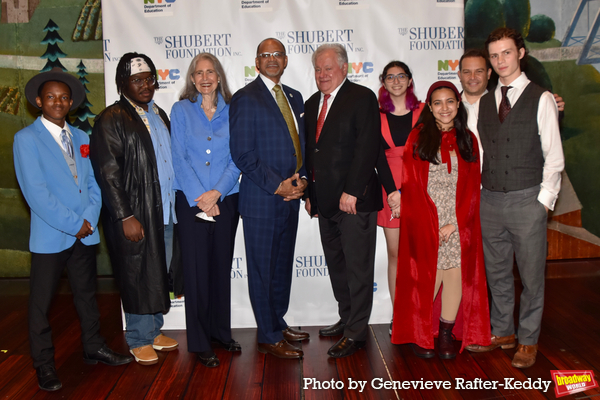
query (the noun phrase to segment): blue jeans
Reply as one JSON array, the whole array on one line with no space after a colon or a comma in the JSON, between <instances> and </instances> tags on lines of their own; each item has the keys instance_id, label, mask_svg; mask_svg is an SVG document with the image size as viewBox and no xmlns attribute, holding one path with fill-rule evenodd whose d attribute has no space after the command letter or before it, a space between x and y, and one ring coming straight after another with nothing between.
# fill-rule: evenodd
<instances>
[{"instance_id":1,"label":"blue jeans","mask_svg":"<svg viewBox=\"0 0 600 400\"><path fill-rule=\"evenodd\" d=\"M135 314L125 313L126 329L125 338L130 349L141 347L147 345L152 345L155 338L160 334L160 330L164 323L163 313L149 314Z\"/></svg>"}]
</instances>

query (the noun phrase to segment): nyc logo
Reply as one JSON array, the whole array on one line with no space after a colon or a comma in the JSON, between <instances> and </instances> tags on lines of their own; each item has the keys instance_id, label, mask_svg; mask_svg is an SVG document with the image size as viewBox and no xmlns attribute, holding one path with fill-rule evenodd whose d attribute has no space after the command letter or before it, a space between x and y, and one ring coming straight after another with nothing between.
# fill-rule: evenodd
<instances>
[{"instance_id":1,"label":"nyc logo","mask_svg":"<svg viewBox=\"0 0 600 400\"><path fill-rule=\"evenodd\" d=\"M372 73L373 71L373 63L371 62L362 62L356 63L352 62L354 63L348 63L348 73L351 74L358 74L362 72L365 73Z\"/></svg>"},{"instance_id":2,"label":"nyc logo","mask_svg":"<svg viewBox=\"0 0 600 400\"><path fill-rule=\"evenodd\" d=\"M456 71L458 66L459 66L459 60L438 60L438 71L448 71L450 66L452 71Z\"/></svg>"},{"instance_id":3,"label":"nyc logo","mask_svg":"<svg viewBox=\"0 0 600 400\"><path fill-rule=\"evenodd\" d=\"M157 68L157 72L161 81L173 80L177 80L180 79L180 70L178 69L166 69L162 70ZM161 1L163 0L158 0Z\"/></svg>"},{"instance_id":4,"label":"nyc logo","mask_svg":"<svg viewBox=\"0 0 600 400\"><path fill-rule=\"evenodd\" d=\"M156 4L169 3L173 3L177 0L144 0L144 4L155 4L156 1Z\"/></svg>"}]
</instances>

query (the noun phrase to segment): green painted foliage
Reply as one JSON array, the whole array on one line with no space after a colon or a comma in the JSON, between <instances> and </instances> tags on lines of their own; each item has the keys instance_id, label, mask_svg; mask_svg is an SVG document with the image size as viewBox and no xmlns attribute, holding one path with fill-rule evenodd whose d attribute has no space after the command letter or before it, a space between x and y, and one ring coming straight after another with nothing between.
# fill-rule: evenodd
<instances>
[{"instance_id":1,"label":"green painted foliage","mask_svg":"<svg viewBox=\"0 0 600 400\"><path fill-rule=\"evenodd\" d=\"M524 71L529 79L533 82L545 89L552 91L552 82L550 78L543 65L535 58L531 56L528 56L527 61L527 65Z\"/></svg>"},{"instance_id":2,"label":"green painted foliage","mask_svg":"<svg viewBox=\"0 0 600 400\"><path fill-rule=\"evenodd\" d=\"M101 40L102 36L101 9L101 4L100 0L87 0L82 8L73 33L72 38L74 42L78 41Z\"/></svg>"},{"instance_id":3,"label":"green painted foliage","mask_svg":"<svg viewBox=\"0 0 600 400\"><path fill-rule=\"evenodd\" d=\"M15 115L19 114L18 113L20 101L20 93L17 87L10 87L0 86L0 112Z\"/></svg>"},{"instance_id":4,"label":"green painted foliage","mask_svg":"<svg viewBox=\"0 0 600 400\"><path fill-rule=\"evenodd\" d=\"M517 30L523 37L527 37L530 29L530 4L529 0L502 0L506 27Z\"/></svg>"},{"instance_id":5,"label":"green painted foliage","mask_svg":"<svg viewBox=\"0 0 600 400\"><path fill-rule=\"evenodd\" d=\"M466 48L473 48L482 47L489 33L495 29L504 26L504 10L500 0L469 0L465 6L465 32Z\"/></svg>"},{"instance_id":6,"label":"green painted foliage","mask_svg":"<svg viewBox=\"0 0 600 400\"><path fill-rule=\"evenodd\" d=\"M556 29L554 21L549 17L545 15L539 14L531 17L531 21L529 33L527 40L531 42L541 43L550 40L554 37Z\"/></svg>"}]
</instances>

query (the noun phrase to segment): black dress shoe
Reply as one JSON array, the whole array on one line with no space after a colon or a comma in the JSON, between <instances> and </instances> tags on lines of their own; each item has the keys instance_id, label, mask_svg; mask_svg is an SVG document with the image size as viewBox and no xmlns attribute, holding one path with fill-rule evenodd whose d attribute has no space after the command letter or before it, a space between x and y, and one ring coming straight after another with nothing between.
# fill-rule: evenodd
<instances>
[{"instance_id":1,"label":"black dress shoe","mask_svg":"<svg viewBox=\"0 0 600 400\"><path fill-rule=\"evenodd\" d=\"M426 349L419 346L413 343L410 343L410 346L413 351L415 355L421 358L433 358L436 352L432 349Z\"/></svg>"},{"instance_id":2,"label":"black dress shoe","mask_svg":"<svg viewBox=\"0 0 600 400\"><path fill-rule=\"evenodd\" d=\"M322 336L336 336L342 334L343 334L346 324L341 321L343 320L339 320L338 322L332 325L326 327L319 330L319 335Z\"/></svg>"},{"instance_id":3,"label":"black dress shoe","mask_svg":"<svg viewBox=\"0 0 600 400\"><path fill-rule=\"evenodd\" d=\"M220 340L215 338L211 338L211 343L216 346L223 348L227 351L232 352L238 352L242 350L241 345L236 341L232 339L230 342L224 342Z\"/></svg>"},{"instance_id":4,"label":"black dress shoe","mask_svg":"<svg viewBox=\"0 0 600 400\"><path fill-rule=\"evenodd\" d=\"M197 356L201 364L205 366L205 367L212 368L218 367L221 364L218 358L215 353L214 355L208 357L204 357L199 353L198 352Z\"/></svg>"},{"instance_id":5,"label":"black dress shoe","mask_svg":"<svg viewBox=\"0 0 600 400\"><path fill-rule=\"evenodd\" d=\"M129 363L133 361L133 357L117 353L112 350L105 344L95 353L91 354L84 352L84 362L87 364L96 364L99 362L112 366L116 366L125 364Z\"/></svg>"},{"instance_id":6,"label":"black dress shoe","mask_svg":"<svg viewBox=\"0 0 600 400\"><path fill-rule=\"evenodd\" d=\"M336 344L329 349L327 353L330 357L335 358L340 358L349 356L353 354L358 350L364 347L367 341L357 341L353 339L346 337L342 337Z\"/></svg>"},{"instance_id":7,"label":"black dress shoe","mask_svg":"<svg viewBox=\"0 0 600 400\"><path fill-rule=\"evenodd\" d=\"M309 338L310 336L308 332L303 331L294 329L290 327L289 327L282 331L284 339L289 342L301 341Z\"/></svg>"},{"instance_id":8,"label":"black dress shoe","mask_svg":"<svg viewBox=\"0 0 600 400\"><path fill-rule=\"evenodd\" d=\"M48 364L38 367L36 370L38 381L39 388L46 391L54 391L59 390L62 386L62 384L58 378L56 372L54 365Z\"/></svg>"}]
</instances>

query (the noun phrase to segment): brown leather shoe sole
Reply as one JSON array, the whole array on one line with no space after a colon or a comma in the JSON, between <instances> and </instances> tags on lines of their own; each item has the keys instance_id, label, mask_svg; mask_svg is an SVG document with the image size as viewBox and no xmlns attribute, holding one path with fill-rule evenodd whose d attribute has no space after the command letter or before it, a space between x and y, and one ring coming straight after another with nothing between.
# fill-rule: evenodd
<instances>
[{"instance_id":1,"label":"brown leather shoe sole","mask_svg":"<svg viewBox=\"0 0 600 400\"><path fill-rule=\"evenodd\" d=\"M303 357L303 351L302 351L283 340L279 342L274 344L268 344L258 343L258 351L265 354L270 354L276 357L286 359L298 359Z\"/></svg>"},{"instance_id":2,"label":"brown leather shoe sole","mask_svg":"<svg viewBox=\"0 0 600 400\"><path fill-rule=\"evenodd\" d=\"M303 340L309 339L310 335L306 332L293 329L289 327L286 330L282 331L284 339L289 342L299 342Z\"/></svg>"},{"instance_id":3,"label":"brown leather shoe sole","mask_svg":"<svg viewBox=\"0 0 600 400\"><path fill-rule=\"evenodd\" d=\"M493 343L489 346L483 346L474 344L472 345L468 345L464 348L468 350L468 351L477 353L482 352L488 352L493 350L497 348L507 349L511 349L517 346L516 340L512 334L509 338L512 336L512 342L497 343ZM501 340L507 337L500 337ZM493 338L492 341L493 342Z\"/></svg>"}]
</instances>

